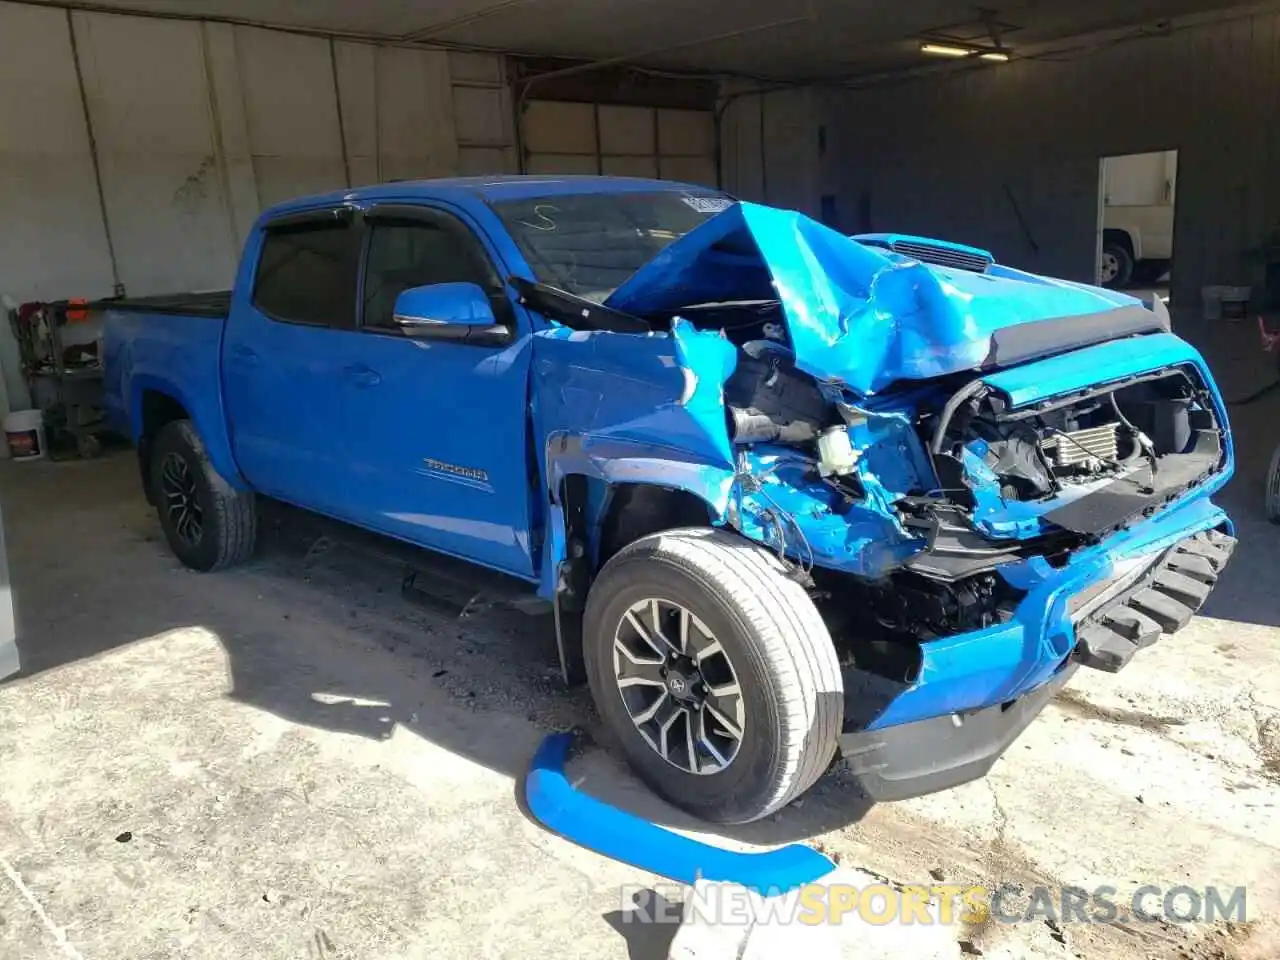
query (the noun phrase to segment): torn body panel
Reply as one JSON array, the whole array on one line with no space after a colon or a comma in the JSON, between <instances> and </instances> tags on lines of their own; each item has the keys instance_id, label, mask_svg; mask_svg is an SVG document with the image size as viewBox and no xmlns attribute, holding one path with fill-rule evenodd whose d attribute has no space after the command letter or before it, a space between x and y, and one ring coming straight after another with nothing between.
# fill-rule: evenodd
<instances>
[{"instance_id":1,"label":"torn body panel","mask_svg":"<svg viewBox=\"0 0 1280 960\"><path fill-rule=\"evenodd\" d=\"M534 337L534 359L530 402L536 436L541 438L541 467L550 496L540 594L550 598L557 592L557 567L566 552L561 491L567 477L582 476L592 482L588 527L596 530L605 501L598 485L645 484L686 492L706 503L711 518L721 523L729 506L736 465L726 427L722 386L736 363L732 343L679 322L668 333L623 334L606 331L574 331L562 326L543 330ZM598 549L597 537L583 548Z\"/></svg>"},{"instance_id":2,"label":"torn body panel","mask_svg":"<svg viewBox=\"0 0 1280 960\"><path fill-rule=\"evenodd\" d=\"M948 458L924 444L925 426L941 418L943 435L950 424L946 391L935 381L903 386L863 400L840 385L810 380L787 343L740 336L736 345L725 328L713 332L676 317L668 333L629 334L552 328L535 336L535 419L545 442L546 475L552 492L574 473L606 484L650 484L690 493L704 502L714 523L727 524L806 568L816 566L874 580L903 565L951 581L1024 557L1039 539L1080 526L1053 522L1078 501L1094 502L1117 476L1076 477L1071 484L1045 485L1037 498L1017 496L1001 473L994 443L974 436L954 449L955 469L938 473ZM970 384L1001 400L1011 414L1156 371L1203 363L1193 348L1170 334L1158 333L1094 346L987 374ZM834 475L822 459L822 440L837 433L850 461ZM1117 525L1150 506L1142 499L1102 510ZM1171 499L1205 477L1187 475L1160 494ZM726 322L724 306L718 312L688 311L701 324ZM1220 398L1208 390L1205 400L1224 423ZM954 510L953 482L964 486L963 510ZM1071 454L1080 443L1073 434L1058 442ZM1203 473L1222 467L1222 456L1201 463ZM604 501L596 496L592 524ZM548 570L543 585L550 590L555 583Z\"/></svg>"},{"instance_id":3,"label":"torn body panel","mask_svg":"<svg viewBox=\"0 0 1280 960\"><path fill-rule=\"evenodd\" d=\"M566 477L580 475L606 485L647 484L691 493L706 504L711 518L805 565L817 565L875 578L924 546L924 540L904 529L891 505L927 477L927 460L907 418L899 413L861 415L849 435L861 467L858 475L861 497L855 498L816 475L817 461L791 447L760 444L736 448L731 439L725 385L735 371L737 350L730 341L677 320L669 334L628 335L554 328L535 336L533 410L544 444L544 467L553 502ZM596 497L589 509L588 527L596 530L604 501ZM557 529L546 534L553 560L564 533ZM544 567L544 590L553 594L557 577Z\"/></svg>"},{"instance_id":4,"label":"torn body panel","mask_svg":"<svg viewBox=\"0 0 1280 960\"><path fill-rule=\"evenodd\" d=\"M814 476L814 464L784 448L760 447L743 455L732 514L738 531L808 568L817 566L873 580L901 564L906 558L924 548L925 542L905 529L893 512L883 507L892 495L877 485L872 487L866 499L856 501Z\"/></svg>"},{"instance_id":5,"label":"torn body panel","mask_svg":"<svg viewBox=\"0 0 1280 960\"><path fill-rule=\"evenodd\" d=\"M997 332L1039 320L1057 320L1052 336L1042 336L1039 348L1047 353L1089 345L1115 335L1115 325L1084 318L1124 311L1126 331L1159 329L1160 320L1133 298L1002 268L980 273L931 265L848 238L800 214L741 202L675 241L609 296L605 306L639 316L670 315L691 304L774 297L781 302L797 367L820 380L838 382L866 397L898 381L928 379L992 364ZM1031 358L1023 348L1016 359Z\"/></svg>"},{"instance_id":6,"label":"torn body panel","mask_svg":"<svg viewBox=\"0 0 1280 960\"><path fill-rule=\"evenodd\" d=\"M652 333L551 329L535 335L534 407L553 504L563 477L590 477L585 526L596 540L611 485L637 482L688 492L707 505L709 518L776 552L809 589L845 662L847 750L876 752L882 732L957 714L994 731L972 758L940 758L921 778L933 784L988 765L1043 705L1042 691L1065 678L1078 645L1079 596L1101 597L1091 666L1125 657L1128 625L1147 623L1108 592L1130 568L1145 571L1196 537L1230 538L1227 516L1208 499L1231 476L1232 452L1224 405L1198 352L1168 331L1168 314L1118 294L1022 273L987 261L986 252L954 246L944 255L969 258L970 267L938 266L898 252L921 238L891 238L878 249L836 234L799 215L741 203L679 239L603 301L605 309L646 321Z\"/></svg>"}]
</instances>

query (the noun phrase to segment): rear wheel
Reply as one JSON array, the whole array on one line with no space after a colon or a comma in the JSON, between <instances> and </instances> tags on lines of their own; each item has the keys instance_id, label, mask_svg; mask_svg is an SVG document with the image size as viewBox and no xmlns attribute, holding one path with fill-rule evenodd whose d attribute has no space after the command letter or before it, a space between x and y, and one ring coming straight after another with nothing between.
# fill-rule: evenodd
<instances>
[{"instance_id":1,"label":"rear wheel","mask_svg":"<svg viewBox=\"0 0 1280 960\"><path fill-rule=\"evenodd\" d=\"M1132 255L1126 247L1116 241L1106 241L1103 246L1100 264L1100 281L1103 286L1109 288L1122 288L1129 283L1133 275L1134 263Z\"/></svg>"},{"instance_id":2,"label":"rear wheel","mask_svg":"<svg viewBox=\"0 0 1280 960\"><path fill-rule=\"evenodd\" d=\"M167 541L172 551L187 567L204 572L228 567L248 559L255 548L257 523L254 494L233 489L214 469L199 437L189 420L177 420L162 427L152 444L149 475L152 497Z\"/></svg>"},{"instance_id":3,"label":"rear wheel","mask_svg":"<svg viewBox=\"0 0 1280 960\"><path fill-rule=\"evenodd\" d=\"M827 629L808 595L771 553L728 533L692 527L651 535L627 546L609 561L590 591L584 623L584 656L593 696L608 727L639 776L664 798L699 817L720 822L747 822L768 815L802 794L824 773L832 760L843 717L843 691L838 659Z\"/></svg>"}]
</instances>

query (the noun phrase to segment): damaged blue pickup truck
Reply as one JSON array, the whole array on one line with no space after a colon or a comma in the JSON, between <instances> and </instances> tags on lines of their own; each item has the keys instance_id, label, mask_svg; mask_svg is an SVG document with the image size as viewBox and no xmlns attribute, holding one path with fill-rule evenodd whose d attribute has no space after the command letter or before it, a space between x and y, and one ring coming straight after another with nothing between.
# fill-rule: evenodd
<instances>
[{"instance_id":1,"label":"damaged blue pickup truck","mask_svg":"<svg viewBox=\"0 0 1280 960\"><path fill-rule=\"evenodd\" d=\"M1231 476L1234 455L1224 404L1199 353L1172 333L1164 304L1007 268L980 249L904 235L844 236L801 215L670 182L588 177L501 178L391 184L292 201L264 212L249 236L232 292L109 302L104 348L109 412L138 447L144 485L173 551L187 566L208 571L248 559L255 546L258 497L273 498L487 569L553 604L565 678L587 679L606 727L641 777L671 802L715 822L749 822L787 805L841 757L872 799L902 799L981 777L1080 665L1115 672L1163 634L1182 628L1207 599L1235 545L1228 516L1209 499Z\"/></svg>"}]
</instances>

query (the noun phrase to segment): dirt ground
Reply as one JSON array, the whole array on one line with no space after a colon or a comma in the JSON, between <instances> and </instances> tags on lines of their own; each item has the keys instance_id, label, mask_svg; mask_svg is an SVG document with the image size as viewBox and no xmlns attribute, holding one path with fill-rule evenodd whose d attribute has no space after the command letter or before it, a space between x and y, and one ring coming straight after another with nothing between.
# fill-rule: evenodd
<instances>
[{"instance_id":1,"label":"dirt ground","mask_svg":"<svg viewBox=\"0 0 1280 960\"><path fill-rule=\"evenodd\" d=\"M347 551L309 545L286 524L249 566L215 576L190 573L173 561L137 488L134 457L124 450L96 462L0 464L0 493L18 607L24 675L0 687L0 958L138 958L663 958L674 930L622 923L621 886L655 880L545 834L519 812L518 785L534 748L548 730L596 724L586 693L561 691L549 623L502 607L480 605L462 618L403 601L398 570ZM1115 887L1121 904L1140 886L1247 887L1248 924L1020 924L934 930L926 949L886 945L879 955L1117 960L1275 960L1280 882L1280 532L1261 518L1259 487L1266 458L1280 435L1280 395L1235 413L1242 466L1225 499L1239 526L1241 547L1204 616L1139 656L1120 676L1082 670L983 782L893 806L867 804L838 771L776 818L726 834L725 843L816 842L843 862L896 883L975 882ZM693 827L638 787L606 750L590 745L573 768L587 790L674 825Z\"/></svg>"}]
</instances>

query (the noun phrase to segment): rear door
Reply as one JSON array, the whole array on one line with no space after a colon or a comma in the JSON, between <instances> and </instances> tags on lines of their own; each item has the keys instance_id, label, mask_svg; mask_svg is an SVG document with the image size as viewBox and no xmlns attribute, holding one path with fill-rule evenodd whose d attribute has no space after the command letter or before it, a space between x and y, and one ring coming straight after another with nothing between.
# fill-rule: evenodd
<instances>
[{"instance_id":1,"label":"rear door","mask_svg":"<svg viewBox=\"0 0 1280 960\"><path fill-rule=\"evenodd\" d=\"M459 212L428 206L377 205L365 212L366 250L360 301L360 332L347 336L346 362L369 372L365 380L343 383L347 477L351 489L358 492L361 525L522 577L532 578L531 511L536 479L528 446L528 382L531 348L528 316L508 299L495 253ZM498 345L407 338L392 321L396 296L408 288L444 282L474 282L489 293L496 319L511 330L508 342Z\"/></svg>"},{"instance_id":2,"label":"rear door","mask_svg":"<svg viewBox=\"0 0 1280 960\"><path fill-rule=\"evenodd\" d=\"M236 302L223 339L223 389L236 461L251 485L265 494L342 519L357 520L359 492L347 489L346 446L343 436L343 383L359 383L370 375L347 351L355 331L357 276L362 232L353 210L339 207L286 217L256 234L245 254L256 262L249 302Z\"/></svg>"}]
</instances>

